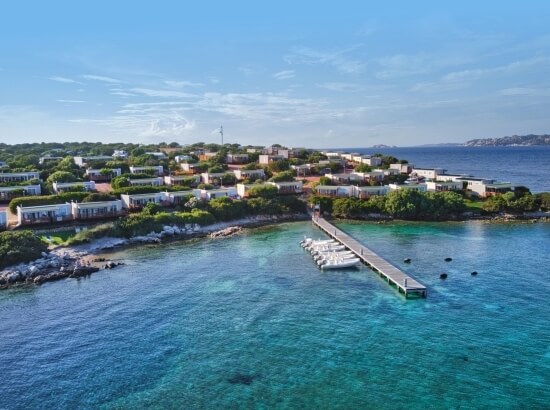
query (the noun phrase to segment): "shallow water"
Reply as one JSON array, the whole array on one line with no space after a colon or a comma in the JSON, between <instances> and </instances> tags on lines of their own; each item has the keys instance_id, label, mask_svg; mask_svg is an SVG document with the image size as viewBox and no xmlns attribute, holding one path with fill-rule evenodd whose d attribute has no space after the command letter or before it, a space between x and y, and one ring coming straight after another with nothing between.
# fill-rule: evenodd
<instances>
[{"instance_id":1,"label":"shallow water","mask_svg":"<svg viewBox=\"0 0 550 410\"><path fill-rule=\"evenodd\" d=\"M0 292L0 408L287 408L546 408L550 402L550 314L548 296L550 289L550 224L487 224L476 222L445 224L408 223L390 224L341 223L342 227L424 283L430 291L427 299L406 300L368 269L322 273L297 243L304 235L322 237L307 221L254 230L240 237L215 241L209 240L132 249L114 255L126 259L128 265L100 272L87 279L61 281L34 288L21 288ZM438 279L441 272L449 273L446 281ZM413 259L410 265L400 262L406 257Z\"/></svg>"}]
</instances>

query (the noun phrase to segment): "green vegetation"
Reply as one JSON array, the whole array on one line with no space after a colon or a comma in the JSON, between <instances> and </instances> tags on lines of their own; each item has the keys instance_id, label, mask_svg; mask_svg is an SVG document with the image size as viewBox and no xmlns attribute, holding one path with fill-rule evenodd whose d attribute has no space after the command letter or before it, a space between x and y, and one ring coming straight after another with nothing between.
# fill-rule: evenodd
<instances>
[{"instance_id":1,"label":"green vegetation","mask_svg":"<svg viewBox=\"0 0 550 410\"><path fill-rule=\"evenodd\" d=\"M514 192L508 192L502 195L498 195L492 196L485 201L482 206L483 210L493 213L505 211L512 213L518 213L534 211L541 207L541 202L537 201L537 197L523 190L517 190Z\"/></svg>"},{"instance_id":2,"label":"green vegetation","mask_svg":"<svg viewBox=\"0 0 550 410\"><path fill-rule=\"evenodd\" d=\"M39 237L35 235L32 231L26 230L22 231L9 231L0 233L0 268L1 268L18 263L31 261L40 257L42 252L47 250L46 246Z\"/></svg>"},{"instance_id":3,"label":"green vegetation","mask_svg":"<svg viewBox=\"0 0 550 410\"><path fill-rule=\"evenodd\" d=\"M453 215L461 214L465 209L464 201L461 195L453 192L432 192L424 193L411 190L397 190L382 197L376 196L366 200L361 200L354 198L340 198L334 199L316 196L312 196L311 200L312 204L320 203L322 210L331 213L337 217L352 218L364 216L369 213L384 213L396 218L412 220L422 219L427 220L444 220Z\"/></svg>"},{"instance_id":4,"label":"green vegetation","mask_svg":"<svg viewBox=\"0 0 550 410\"><path fill-rule=\"evenodd\" d=\"M116 222L110 235L129 238L134 236L145 235L151 232L160 232L165 225L172 225L183 226L186 224L191 224L208 225L214 223L215 219L213 215L206 211L194 209L190 212L175 212L171 213L165 212L160 212L153 215L146 212L131 215Z\"/></svg>"},{"instance_id":5,"label":"green vegetation","mask_svg":"<svg viewBox=\"0 0 550 410\"><path fill-rule=\"evenodd\" d=\"M254 198L258 197L263 198L272 198L276 196L278 192L277 187L269 184L259 184L254 186L249 189L248 194L250 198Z\"/></svg>"},{"instance_id":6,"label":"green vegetation","mask_svg":"<svg viewBox=\"0 0 550 410\"><path fill-rule=\"evenodd\" d=\"M289 182L294 181L295 177L295 172L291 170L280 172L269 179L271 180L269 181L276 182Z\"/></svg>"},{"instance_id":7,"label":"green vegetation","mask_svg":"<svg viewBox=\"0 0 550 410\"><path fill-rule=\"evenodd\" d=\"M75 230L69 230L67 231L63 231L57 232L50 234L45 234L40 236L40 238L43 242L48 243L54 245L62 245L66 243L69 239L75 236Z\"/></svg>"},{"instance_id":8,"label":"green vegetation","mask_svg":"<svg viewBox=\"0 0 550 410\"><path fill-rule=\"evenodd\" d=\"M67 202L76 201L81 202L87 197L92 194L85 192L68 192L60 194L56 195L38 196L21 197L12 199L9 204L9 209L13 214L17 214L17 207L21 206L25 207L58 204L62 204Z\"/></svg>"}]
</instances>

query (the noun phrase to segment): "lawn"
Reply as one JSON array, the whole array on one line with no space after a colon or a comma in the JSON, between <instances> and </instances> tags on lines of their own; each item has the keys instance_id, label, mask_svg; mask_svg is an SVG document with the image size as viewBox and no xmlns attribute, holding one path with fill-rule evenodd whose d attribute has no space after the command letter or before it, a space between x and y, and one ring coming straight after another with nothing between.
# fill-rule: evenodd
<instances>
[{"instance_id":1,"label":"lawn","mask_svg":"<svg viewBox=\"0 0 550 410\"><path fill-rule=\"evenodd\" d=\"M65 243L68 239L72 237L76 234L74 230L73 228L73 230L54 232L55 233L41 235L41 239L42 239L46 242L53 245L61 245Z\"/></svg>"},{"instance_id":2,"label":"lawn","mask_svg":"<svg viewBox=\"0 0 550 410\"><path fill-rule=\"evenodd\" d=\"M469 211L481 211L482 209L483 201L474 201L469 199L465 199L464 202L466 206Z\"/></svg>"}]
</instances>

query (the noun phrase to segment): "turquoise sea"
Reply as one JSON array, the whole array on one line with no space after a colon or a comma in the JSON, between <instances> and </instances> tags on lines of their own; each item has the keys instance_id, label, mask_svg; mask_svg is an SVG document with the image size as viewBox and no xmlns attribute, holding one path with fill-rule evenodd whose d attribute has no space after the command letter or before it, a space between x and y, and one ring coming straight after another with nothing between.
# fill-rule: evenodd
<instances>
[{"instance_id":1,"label":"turquoise sea","mask_svg":"<svg viewBox=\"0 0 550 410\"><path fill-rule=\"evenodd\" d=\"M542 409L550 406L550 224L424 223L393 223L389 224L345 223L339 224L424 283L429 289L428 299L405 299L369 270L320 272L297 243L304 235L322 237L309 222L300 222L253 230L232 239L183 242L127 250L113 255L128 263L111 271L101 271L87 279L72 279L0 292L0 408L13 409L139 408L210 409L233 408L297 408L394 409L457 408ZM449 273L447 281L438 279L441 272ZM406 257L413 259L409 266L400 262Z\"/></svg>"}]
</instances>

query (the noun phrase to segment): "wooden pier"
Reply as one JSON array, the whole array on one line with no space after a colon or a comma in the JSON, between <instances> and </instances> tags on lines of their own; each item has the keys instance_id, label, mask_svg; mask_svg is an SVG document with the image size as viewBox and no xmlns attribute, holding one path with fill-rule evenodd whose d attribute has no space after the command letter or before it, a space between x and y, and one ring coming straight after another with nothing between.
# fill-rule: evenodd
<instances>
[{"instance_id":1,"label":"wooden pier","mask_svg":"<svg viewBox=\"0 0 550 410\"><path fill-rule=\"evenodd\" d=\"M313 224L317 226L331 237L345 246L351 251L355 253L363 262L387 281L390 285L394 285L400 293L402 292L406 297L410 294L415 294L423 297L427 297L427 288L416 280L408 275L392 264L349 235L339 229L321 217L314 216L312 219Z\"/></svg>"}]
</instances>

